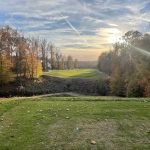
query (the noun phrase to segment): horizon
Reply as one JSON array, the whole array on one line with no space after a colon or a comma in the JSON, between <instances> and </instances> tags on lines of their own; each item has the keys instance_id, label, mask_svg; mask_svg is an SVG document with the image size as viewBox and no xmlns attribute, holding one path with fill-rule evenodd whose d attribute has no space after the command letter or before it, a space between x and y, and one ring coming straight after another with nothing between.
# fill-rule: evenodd
<instances>
[{"instance_id":1,"label":"horizon","mask_svg":"<svg viewBox=\"0 0 150 150\"><path fill-rule=\"evenodd\" d=\"M20 31L26 36L30 36L44 38L53 43L60 49L63 54L67 55L71 55L76 58L80 61L97 61L98 57L102 52L110 50L112 46L112 44L120 40L121 36L126 32L130 30L137 30L144 33L149 32L150 22L149 16L150 14L150 2L147 0L139 1L141 0L105 0L107 1L101 0L69 0L71 1L63 0L57 0L53 1L45 0L46 1L37 0L35 4L35 0L7 0L3 1L0 1L0 25L4 25L7 24L16 29Z\"/></svg>"}]
</instances>

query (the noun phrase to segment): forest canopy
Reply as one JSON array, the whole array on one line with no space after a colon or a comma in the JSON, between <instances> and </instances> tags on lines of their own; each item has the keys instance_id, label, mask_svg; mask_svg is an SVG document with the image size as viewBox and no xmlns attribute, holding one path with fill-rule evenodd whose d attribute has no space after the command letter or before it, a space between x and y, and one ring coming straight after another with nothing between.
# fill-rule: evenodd
<instances>
[{"instance_id":1,"label":"forest canopy","mask_svg":"<svg viewBox=\"0 0 150 150\"><path fill-rule=\"evenodd\" d=\"M42 71L47 71L50 69L72 69L76 67L77 65L77 59L74 60L71 56L66 57L61 54L60 50L56 47L52 43L47 41L44 39L28 38L24 37L24 35L13 29L9 26L5 26L0 28L0 83L1 85L10 81L14 76L17 78L23 77L32 79L33 78L38 78L42 75Z\"/></svg>"},{"instance_id":2,"label":"forest canopy","mask_svg":"<svg viewBox=\"0 0 150 150\"><path fill-rule=\"evenodd\" d=\"M99 95L109 95L133 97L150 97L150 34L143 34L138 31L128 31L117 43L113 44L113 48L109 52L105 52L100 55L98 61L98 69L108 75L107 79L100 81L96 91L99 91ZM73 69L78 67L78 60L73 58L72 56L66 56L62 55L59 49L53 44L44 39L28 38L22 34L8 26L0 27L0 85L3 85L9 82L13 79L20 80L21 78L28 79L38 79L42 74L44 72L51 70L58 70Z\"/></svg>"},{"instance_id":3,"label":"forest canopy","mask_svg":"<svg viewBox=\"0 0 150 150\"><path fill-rule=\"evenodd\" d=\"M114 44L112 50L101 54L98 61L98 69L102 71L109 75L110 75L110 92L112 95L123 96L130 96L135 97L150 96L150 34L143 34L138 31L129 31L123 36L121 41Z\"/></svg>"}]
</instances>

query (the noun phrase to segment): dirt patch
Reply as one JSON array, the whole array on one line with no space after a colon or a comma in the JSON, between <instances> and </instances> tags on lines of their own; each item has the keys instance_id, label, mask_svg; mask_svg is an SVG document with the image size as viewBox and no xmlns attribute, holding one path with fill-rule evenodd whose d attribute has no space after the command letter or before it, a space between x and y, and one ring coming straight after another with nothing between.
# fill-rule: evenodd
<instances>
[{"instance_id":1,"label":"dirt patch","mask_svg":"<svg viewBox=\"0 0 150 150\"><path fill-rule=\"evenodd\" d=\"M119 150L121 149L123 150L135 148L137 147L135 146L146 147L149 145L150 131L149 129L150 127L149 123L140 120L136 122L129 120L124 120L116 121L112 119L108 119L110 120L100 120L102 121L88 120L77 121L71 120L63 120L59 121L54 124L49 126L48 138L50 143L49 147L50 146L53 146L53 149L80 149L84 150L89 149L95 150L99 149L110 150ZM97 143L94 145L90 144L92 139L93 140ZM122 128L119 127L122 125Z\"/></svg>"},{"instance_id":2,"label":"dirt patch","mask_svg":"<svg viewBox=\"0 0 150 150\"><path fill-rule=\"evenodd\" d=\"M69 120L67 121L60 121L54 124L49 127L49 133L48 137L50 141L51 145L55 145L56 147L54 148L59 149L63 148L72 149L79 148L86 149L90 148L95 149L102 147L104 148L104 147L108 149L113 149L114 147L114 145L111 140L117 136L118 128L116 122L112 120L108 120L96 122L91 120L89 121L78 121L74 122L74 121ZM95 142L98 144L94 145L91 145L91 140L97 141Z\"/></svg>"}]
</instances>

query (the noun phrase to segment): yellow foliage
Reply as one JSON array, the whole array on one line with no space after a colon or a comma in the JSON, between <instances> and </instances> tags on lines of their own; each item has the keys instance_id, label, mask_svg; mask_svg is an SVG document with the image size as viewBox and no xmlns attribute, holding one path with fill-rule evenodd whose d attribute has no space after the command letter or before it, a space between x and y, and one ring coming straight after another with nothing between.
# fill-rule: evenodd
<instances>
[{"instance_id":1,"label":"yellow foliage","mask_svg":"<svg viewBox=\"0 0 150 150\"><path fill-rule=\"evenodd\" d=\"M11 70L12 64L10 60L7 56L3 54L4 55L0 54L0 83L3 84L1 83L6 83L10 81L11 79L12 74Z\"/></svg>"},{"instance_id":2,"label":"yellow foliage","mask_svg":"<svg viewBox=\"0 0 150 150\"><path fill-rule=\"evenodd\" d=\"M31 78L39 78L42 74L42 68L41 61L36 57L38 56L33 55L29 55L27 56L26 57L26 61L27 63L25 67L27 68L25 68L26 72L26 77Z\"/></svg>"}]
</instances>

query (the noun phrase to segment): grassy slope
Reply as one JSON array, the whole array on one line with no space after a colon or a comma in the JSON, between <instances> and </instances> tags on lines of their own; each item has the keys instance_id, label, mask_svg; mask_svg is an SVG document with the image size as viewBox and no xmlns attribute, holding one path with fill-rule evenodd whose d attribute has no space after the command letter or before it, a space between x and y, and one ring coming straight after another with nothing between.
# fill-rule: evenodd
<instances>
[{"instance_id":1,"label":"grassy slope","mask_svg":"<svg viewBox=\"0 0 150 150\"><path fill-rule=\"evenodd\" d=\"M48 98L44 98L27 99L25 100L21 99L19 100L6 99L0 102L0 150L31 150L35 149L37 150L60 149L75 149L79 150L90 149L102 149L106 150L119 149L117 150L132 149L146 150L150 149L150 110L150 100L139 99L135 100L121 99L123 101L114 101L114 99L109 98L108 102L106 97L104 102L103 98L95 97L78 97L74 98L70 97L66 98L61 97L57 98L53 97ZM91 145L89 140L94 140L97 142L96 145ZM69 119L65 118L69 116Z\"/></svg>"},{"instance_id":2,"label":"grassy slope","mask_svg":"<svg viewBox=\"0 0 150 150\"><path fill-rule=\"evenodd\" d=\"M102 73L95 69L74 69L72 70L54 70L49 72L45 72L44 75L46 75L58 77L62 77L66 78L70 77L75 78L84 78L99 79L101 77L107 76L103 74L105 73Z\"/></svg>"}]
</instances>

